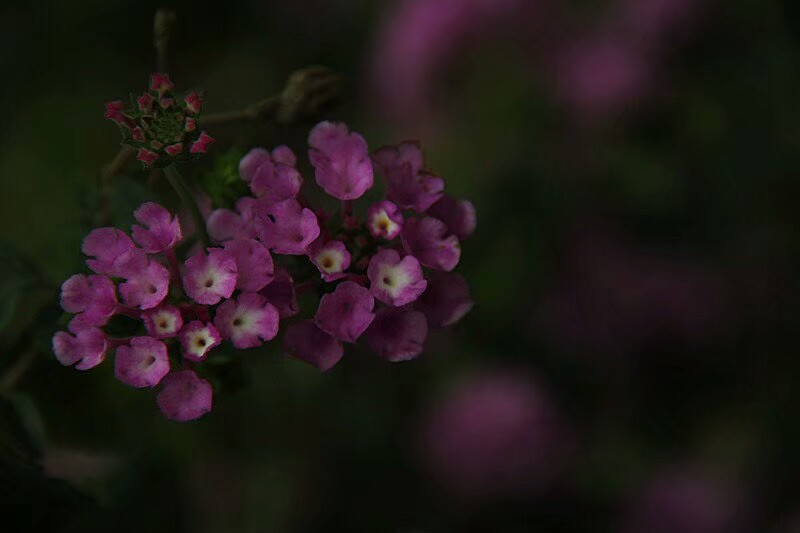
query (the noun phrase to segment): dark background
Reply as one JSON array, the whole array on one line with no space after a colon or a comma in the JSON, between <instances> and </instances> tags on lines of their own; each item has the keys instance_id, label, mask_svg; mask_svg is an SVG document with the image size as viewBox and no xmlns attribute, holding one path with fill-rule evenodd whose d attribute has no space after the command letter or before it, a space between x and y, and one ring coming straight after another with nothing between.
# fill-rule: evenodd
<instances>
[{"instance_id":1,"label":"dark background","mask_svg":"<svg viewBox=\"0 0 800 533\"><path fill-rule=\"evenodd\" d=\"M653 20L624 2L491 0L273 1L211 4L195 2L3 2L0 8L0 266L1 518L3 531L281 531L794 532L800 507L797 415L800 404L797 299L800 137L800 4L788 1L641 0L640 5L667 5ZM277 342L242 353L228 392L215 396L214 412L197 422L178 424L162 419L151 396L116 382L109 362L85 374L59 366L48 347L58 323L57 286L72 273L83 271L79 242L97 221L100 170L118 150L117 131L103 116L103 102L143 89L155 61L152 39L153 14L158 7L174 8L178 16L170 47L170 73L180 89L204 88L207 113L232 110L278 92L291 71L311 64L331 67L346 77L346 101L326 117L347 122L375 147L413 137L423 140L430 167L446 178L449 193L474 201L479 229L464 246L459 270L469 281L476 306L457 326L431 335L425 354L412 362L390 364L356 349L328 374L281 355ZM249 124L218 127L214 153L287 143L303 157L307 125ZM166 185L133 166L113 183L113 221L125 227L137 203L149 197L175 208L180 202Z\"/></svg>"}]
</instances>

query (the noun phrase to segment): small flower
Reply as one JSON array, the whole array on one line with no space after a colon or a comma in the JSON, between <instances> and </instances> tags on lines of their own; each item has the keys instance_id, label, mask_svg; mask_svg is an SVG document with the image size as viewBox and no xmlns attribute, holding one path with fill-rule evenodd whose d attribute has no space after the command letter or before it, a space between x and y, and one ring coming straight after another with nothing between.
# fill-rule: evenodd
<instances>
[{"instance_id":1,"label":"small flower","mask_svg":"<svg viewBox=\"0 0 800 533\"><path fill-rule=\"evenodd\" d=\"M256 203L255 199L248 197L243 197L238 200L236 204L236 211L222 208L214 210L207 219L207 226L210 237L216 241L220 242L236 238L256 238L256 232L254 226L254 208Z\"/></svg>"},{"instance_id":2,"label":"small flower","mask_svg":"<svg viewBox=\"0 0 800 533\"><path fill-rule=\"evenodd\" d=\"M336 240L331 240L322 244L318 238L315 242L310 245L307 253L312 262L320 271L323 279L328 282L334 281L344 277L344 272L350 265L351 257L343 242Z\"/></svg>"},{"instance_id":3,"label":"small flower","mask_svg":"<svg viewBox=\"0 0 800 533\"><path fill-rule=\"evenodd\" d=\"M378 252L370 261L367 272L370 280L370 291L375 298L391 306L401 306L415 301L425 290L427 283L424 278L420 263L415 257L409 255L402 258L396 250L385 249Z\"/></svg>"},{"instance_id":4,"label":"small flower","mask_svg":"<svg viewBox=\"0 0 800 533\"><path fill-rule=\"evenodd\" d=\"M186 109L191 113L195 114L199 114L202 106L204 102L204 100L198 93L194 91L184 97L184 101L186 105Z\"/></svg>"},{"instance_id":5,"label":"small flower","mask_svg":"<svg viewBox=\"0 0 800 533\"><path fill-rule=\"evenodd\" d=\"M229 339L236 348L242 349L260 346L264 342L272 339L278 334L279 316L277 309L258 293L241 293L236 300L232 299L225 301L218 308L213 322L224 338Z\"/></svg>"},{"instance_id":6,"label":"small flower","mask_svg":"<svg viewBox=\"0 0 800 533\"><path fill-rule=\"evenodd\" d=\"M450 233L454 234L459 240L463 240L469 237L475 230L477 219L474 205L469 200L457 200L449 196L445 195L427 211L429 215L445 223Z\"/></svg>"},{"instance_id":7,"label":"small flower","mask_svg":"<svg viewBox=\"0 0 800 533\"><path fill-rule=\"evenodd\" d=\"M292 167L296 167L297 161L296 155L294 153L289 147L284 145L281 145L273 149L272 154L272 158L275 162Z\"/></svg>"},{"instance_id":8,"label":"small flower","mask_svg":"<svg viewBox=\"0 0 800 533\"><path fill-rule=\"evenodd\" d=\"M471 298L468 284L462 276L456 273L430 272L428 276L428 287L414 304L414 308L424 313L428 320L429 326L433 328L442 328L450 326L457 322L473 308L474 304Z\"/></svg>"},{"instance_id":9,"label":"small flower","mask_svg":"<svg viewBox=\"0 0 800 533\"><path fill-rule=\"evenodd\" d=\"M164 343L151 337L143 336L131 339L129 346L122 345L117 348L115 363L115 377L120 381L134 388L155 387L169 371L169 359L167 355L167 348Z\"/></svg>"},{"instance_id":10,"label":"small flower","mask_svg":"<svg viewBox=\"0 0 800 533\"><path fill-rule=\"evenodd\" d=\"M109 119L115 122L119 125L122 125L124 118L123 112L124 106L123 102L120 100L115 100L117 101L107 102L105 105L106 110L103 117Z\"/></svg>"},{"instance_id":11,"label":"small flower","mask_svg":"<svg viewBox=\"0 0 800 533\"><path fill-rule=\"evenodd\" d=\"M419 259L422 264L433 269L451 271L459 262L461 249L457 237L449 233L446 225L440 220L430 217L412 218L405 221L404 227L401 237L405 250Z\"/></svg>"},{"instance_id":12,"label":"small flower","mask_svg":"<svg viewBox=\"0 0 800 533\"><path fill-rule=\"evenodd\" d=\"M292 151L286 147L278 147L273 152L286 161L293 162L290 164L282 163L273 157L266 149L260 148L253 149L240 160L239 169L240 175L244 181L248 182L253 193L257 197L266 205L272 205L283 200L296 197L302 184L302 178L299 173L294 167L296 160Z\"/></svg>"},{"instance_id":13,"label":"small flower","mask_svg":"<svg viewBox=\"0 0 800 533\"><path fill-rule=\"evenodd\" d=\"M162 381L163 387L157 397L157 404L166 418L176 421L182 422L196 419L211 411L212 405L212 386L207 380L199 378L193 370L183 370L168 374Z\"/></svg>"},{"instance_id":14,"label":"small flower","mask_svg":"<svg viewBox=\"0 0 800 533\"><path fill-rule=\"evenodd\" d=\"M210 323L203 323L199 321L192 321L183 327L180 333L179 337L183 350L183 354L186 359L195 362L200 362L204 360L210 350L222 342L222 337L217 329Z\"/></svg>"},{"instance_id":15,"label":"small flower","mask_svg":"<svg viewBox=\"0 0 800 533\"><path fill-rule=\"evenodd\" d=\"M316 216L310 209L304 208L294 199L288 199L269 206L259 204L255 221L255 227L260 240L269 248L278 254L297 255L304 255L307 247L319 236L320 230Z\"/></svg>"},{"instance_id":16,"label":"small flower","mask_svg":"<svg viewBox=\"0 0 800 533\"><path fill-rule=\"evenodd\" d=\"M155 152L149 150L145 148L140 148L137 154L136 159L142 162L146 167L150 167L155 161L159 159L159 155Z\"/></svg>"},{"instance_id":17,"label":"small flower","mask_svg":"<svg viewBox=\"0 0 800 533\"><path fill-rule=\"evenodd\" d=\"M214 305L224 298L229 298L235 289L237 281L237 264L233 255L223 249L215 248L208 248L208 255L201 253L186 260L184 276L182 276L184 289L189 297L199 304Z\"/></svg>"},{"instance_id":18,"label":"small flower","mask_svg":"<svg viewBox=\"0 0 800 533\"><path fill-rule=\"evenodd\" d=\"M197 122L195 118L191 117L187 117L185 120L184 129L185 132L190 133L196 131L197 126Z\"/></svg>"},{"instance_id":19,"label":"small flower","mask_svg":"<svg viewBox=\"0 0 800 533\"><path fill-rule=\"evenodd\" d=\"M180 311L174 306L167 304L163 304L156 308L144 311L141 316L146 328L148 335L157 339L167 338L176 336L183 326L183 320Z\"/></svg>"},{"instance_id":20,"label":"small flower","mask_svg":"<svg viewBox=\"0 0 800 533\"><path fill-rule=\"evenodd\" d=\"M108 346L106 336L99 328L89 327L68 333L61 330L54 335L52 342L53 351L58 361L65 366L73 366L79 370L88 370L100 364L105 358Z\"/></svg>"},{"instance_id":21,"label":"small flower","mask_svg":"<svg viewBox=\"0 0 800 533\"><path fill-rule=\"evenodd\" d=\"M287 270L283 268L277 268L272 282L262 289L259 293L278 310L280 318L288 318L296 315L299 311L299 304L297 300L293 279Z\"/></svg>"},{"instance_id":22,"label":"small flower","mask_svg":"<svg viewBox=\"0 0 800 533\"><path fill-rule=\"evenodd\" d=\"M105 276L95 275L73 275L61 285L61 305L64 310L70 313L81 313L82 323L88 326L103 326L114 313L117 303L115 287L113 282Z\"/></svg>"},{"instance_id":23,"label":"small flower","mask_svg":"<svg viewBox=\"0 0 800 533\"><path fill-rule=\"evenodd\" d=\"M316 181L327 193L341 200L352 200L361 197L373 184L373 171L366 142L361 135L349 131L344 123L333 123L325 121L320 123L311 130L308 139L310 160L315 169Z\"/></svg>"},{"instance_id":24,"label":"small flower","mask_svg":"<svg viewBox=\"0 0 800 533\"><path fill-rule=\"evenodd\" d=\"M132 233L134 241L147 253L161 253L175 246L182 238L181 229L177 215L173 217L169 211L157 203L147 202L139 206L134 212L135 219L148 228L146 229L137 225L132 226Z\"/></svg>"},{"instance_id":25,"label":"small flower","mask_svg":"<svg viewBox=\"0 0 800 533\"><path fill-rule=\"evenodd\" d=\"M208 148L215 140L204 131L202 131L198 139L191 145L190 150L190 154L202 153L206 153Z\"/></svg>"},{"instance_id":26,"label":"small flower","mask_svg":"<svg viewBox=\"0 0 800 533\"><path fill-rule=\"evenodd\" d=\"M398 236L402 230L403 222L403 217L398 207L394 203L387 201L381 201L372 204L369 209L367 215L367 227L373 237L391 240Z\"/></svg>"},{"instance_id":27,"label":"small flower","mask_svg":"<svg viewBox=\"0 0 800 533\"><path fill-rule=\"evenodd\" d=\"M181 142L169 145L164 148L165 152L171 156L175 156L180 155L183 151L184 147L184 143Z\"/></svg>"},{"instance_id":28,"label":"small flower","mask_svg":"<svg viewBox=\"0 0 800 533\"><path fill-rule=\"evenodd\" d=\"M144 269L128 275L126 281L120 284L119 291L125 304L131 306L138 307L144 310L156 307L163 301L168 292L170 275L168 269L155 260L151 260Z\"/></svg>"},{"instance_id":29,"label":"small flower","mask_svg":"<svg viewBox=\"0 0 800 533\"><path fill-rule=\"evenodd\" d=\"M233 239L224 243L224 249L235 258L237 266L237 281L236 288L243 291L252 292L257 292L273 280L274 272L273 261L268 249L259 241L252 239Z\"/></svg>"},{"instance_id":30,"label":"small flower","mask_svg":"<svg viewBox=\"0 0 800 533\"><path fill-rule=\"evenodd\" d=\"M171 91L174 87L174 85L167 74L161 73L153 73L151 76L151 90L157 91L162 96L165 92Z\"/></svg>"},{"instance_id":31,"label":"small flower","mask_svg":"<svg viewBox=\"0 0 800 533\"><path fill-rule=\"evenodd\" d=\"M145 93L141 96L137 97L137 103L139 110L143 113L148 114L152 112L152 107L154 99L150 93Z\"/></svg>"},{"instance_id":32,"label":"small flower","mask_svg":"<svg viewBox=\"0 0 800 533\"><path fill-rule=\"evenodd\" d=\"M174 98L168 98L167 97L159 99L159 104L162 109L166 110L172 107L175 101Z\"/></svg>"},{"instance_id":33,"label":"small flower","mask_svg":"<svg viewBox=\"0 0 800 533\"><path fill-rule=\"evenodd\" d=\"M86 261L87 266L98 274L115 275L121 262L134 247L134 243L127 234L115 228L106 227L92 230L83 241L81 249L84 254L91 258Z\"/></svg>"},{"instance_id":34,"label":"small flower","mask_svg":"<svg viewBox=\"0 0 800 533\"><path fill-rule=\"evenodd\" d=\"M144 142L145 140L145 136L144 132L141 127L137 126L131 130L132 139L138 142Z\"/></svg>"},{"instance_id":35,"label":"small flower","mask_svg":"<svg viewBox=\"0 0 800 533\"><path fill-rule=\"evenodd\" d=\"M386 181L386 198L404 209L413 209L420 213L425 211L441 198L445 180L423 169L423 157L421 147L417 142L404 142L396 146L384 147L376 151L372 157L374 163L381 169Z\"/></svg>"},{"instance_id":36,"label":"small flower","mask_svg":"<svg viewBox=\"0 0 800 533\"><path fill-rule=\"evenodd\" d=\"M378 311L375 318L364 335L370 348L379 356L393 362L409 360L418 356L423 350L428 331L428 324L425 316L422 312L404 309L387 307Z\"/></svg>"},{"instance_id":37,"label":"small flower","mask_svg":"<svg viewBox=\"0 0 800 533\"><path fill-rule=\"evenodd\" d=\"M252 182L257 173L259 167L268 162L271 162L271 156L269 151L264 148L253 148L240 160L238 168L241 179L248 183Z\"/></svg>"},{"instance_id":38,"label":"small flower","mask_svg":"<svg viewBox=\"0 0 800 533\"><path fill-rule=\"evenodd\" d=\"M375 315L373 311L374 305L374 298L367 289L351 281L344 281L337 286L334 292L324 295L321 299L314 320L319 328L339 340L346 342L355 342L371 323Z\"/></svg>"},{"instance_id":39,"label":"small flower","mask_svg":"<svg viewBox=\"0 0 800 533\"><path fill-rule=\"evenodd\" d=\"M311 319L295 323L288 327L284 336L284 349L287 354L315 366L321 371L327 371L340 361L344 352L342 344L327 333L322 331Z\"/></svg>"}]
</instances>

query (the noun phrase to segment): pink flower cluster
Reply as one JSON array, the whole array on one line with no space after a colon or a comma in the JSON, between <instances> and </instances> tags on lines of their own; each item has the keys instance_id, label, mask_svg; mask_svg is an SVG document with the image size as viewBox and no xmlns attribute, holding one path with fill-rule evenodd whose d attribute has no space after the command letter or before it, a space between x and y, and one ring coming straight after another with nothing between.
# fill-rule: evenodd
<instances>
[{"instance_id":1,"label":"pink flower cluster","mask_svg":"<svg viewBox=\"0 0 800 533\"><path fill-rule=\"evenodd\" d=\"M106 111L104 117L114 121L120 128L124 143L138 149L137 158L146 168L154 165L165 166L175 161L189 159L199 154L205 153L214 139L198 127L198 120L204 99L196 92L192 92L180 99L173 94L174 84L166 74L154 73L151 77L150 90L139 96L131 96L129 104L119 100L105 103Z\"/></svg>"},{"instance_id":2,"label":"pink flower cluster","mask_svg":"<svg viewBox=\"0 0 800 533\"><path fill-rule=\"evenodd\" d=\"M319 186L342 202L342 214L310 209L300 192L302 181L293 151L286 147L252 150L240 161L240 173L254 195L238 199L234 210L216 209L206 222L215 244L204 249L195 246L182 264L175 250L183 237L178 218L156 203L146 203L137 208L131 234L110 227L94 229L81 246L93 275L76 274L62 284L61 306L72 315L67 330L54 334L53 351L61 363L84 371L98 365L115 348L115 377L135 388L159 388L157 403L166 417L180 422L197 418L211 410L212 385L198 375L211 350L226 340L236 349L254 348L278 336L279 321L300 315L297 294L315 290L320 300L313 318L294 320L285 330L284 347L287 353L327 371L343 357L343 343L354 343L363 338L372 350L390 362L410 359L420 355L429 329L452 325L473 306L465 279L452 271L461 258L459 240L468 237L476 227L473 204L443 195L444 180L424 169L420 145L411 142L377 150L371 158L365 140L342 124L322 122L309 135L309 154ZM363 217L354 213L352 202L373 186L373 162L386 179L386 198L369 206ZM119 339L108 334L106 325L117 314L141 321L141 335Z\"/></svg>"}]
</instances>

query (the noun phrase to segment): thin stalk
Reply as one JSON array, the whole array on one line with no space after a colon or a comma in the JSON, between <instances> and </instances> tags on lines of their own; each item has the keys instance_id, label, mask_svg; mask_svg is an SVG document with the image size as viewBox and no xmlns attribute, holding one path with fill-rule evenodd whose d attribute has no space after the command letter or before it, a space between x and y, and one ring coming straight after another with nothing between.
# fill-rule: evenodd
<instances>
[{"instance_id":1,"label":"thin stalk","mask_svg":"<svg viewBox=\"0 0 800 533\"><path fill-rule=\"evenodd\" d=\"M174 165L169 165L163 169L166 177L171 185L179 195L185 207L189 210L194 221L199 240L204 247L209 241L205 221L195 200L178 170Z\"/></svg>"}]
</instances>

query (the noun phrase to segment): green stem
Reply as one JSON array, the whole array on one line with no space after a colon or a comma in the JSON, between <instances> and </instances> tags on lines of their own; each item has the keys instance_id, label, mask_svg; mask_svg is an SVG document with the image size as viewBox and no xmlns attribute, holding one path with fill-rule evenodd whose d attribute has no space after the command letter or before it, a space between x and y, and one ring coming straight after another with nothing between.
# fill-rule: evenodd
<instances>
[{"instance_id":1,"label":"green stem","mask_svg":"<svg viewBox=\"0 0 800 533\"><path fill-rule=\"evenodd\" d=\"M204 247L209 241L205 221L195 200L178 170L174 165L169 165L163 169L168 180L171 185L179 195L186 208L188 208L194 221L199 240Z\"/></svg>"}]
</instances>

